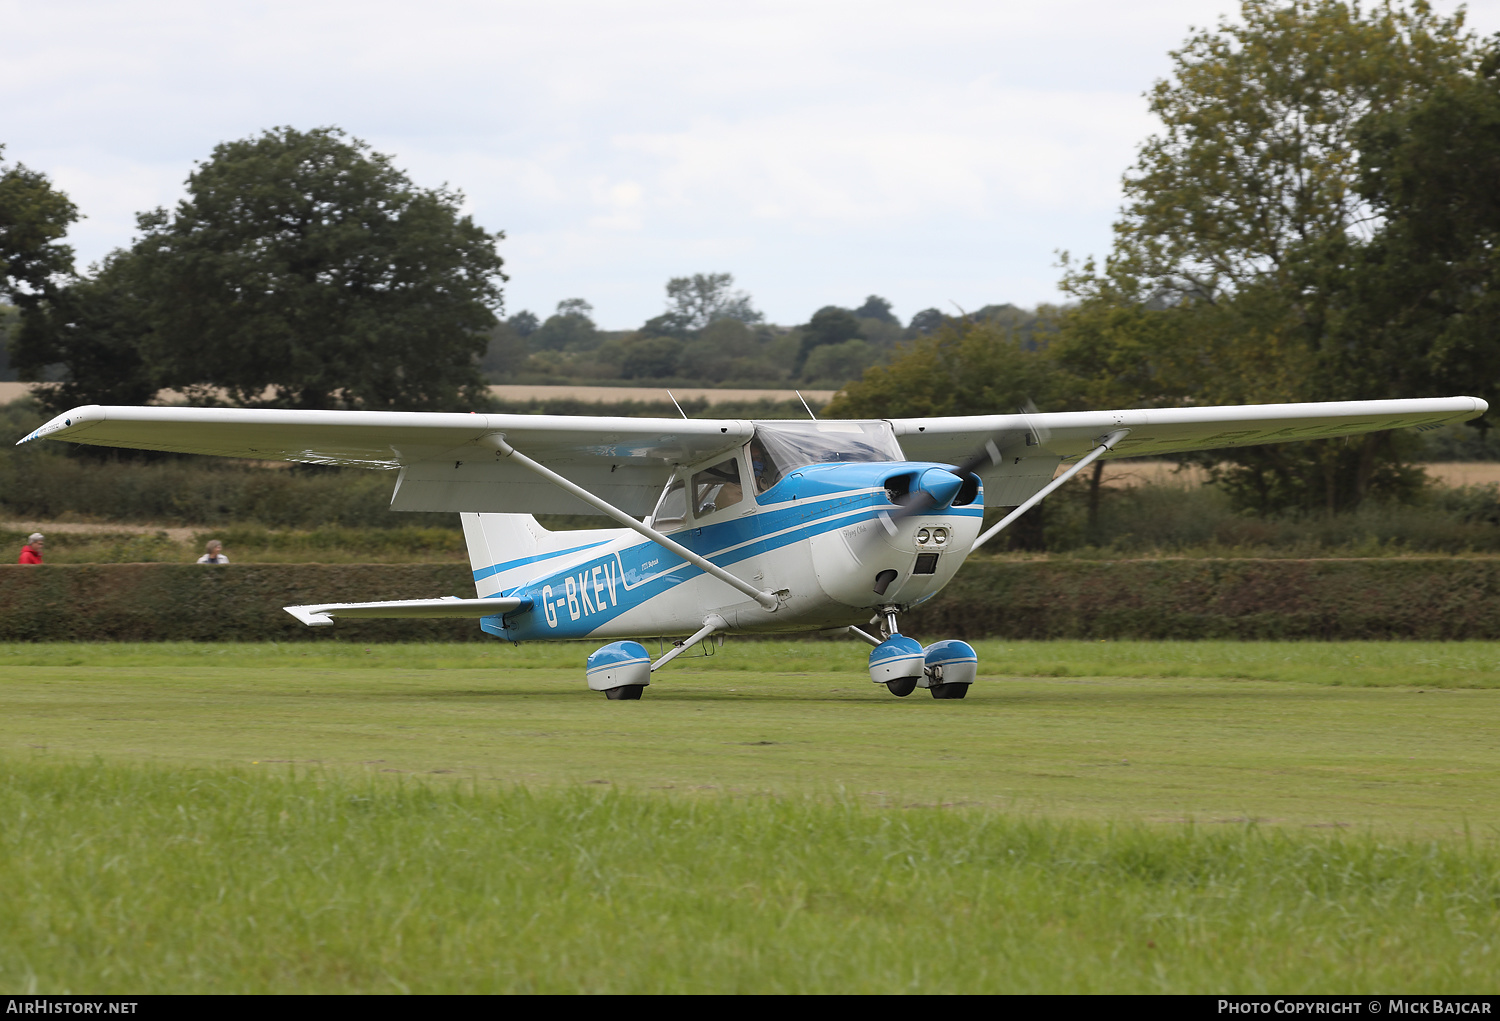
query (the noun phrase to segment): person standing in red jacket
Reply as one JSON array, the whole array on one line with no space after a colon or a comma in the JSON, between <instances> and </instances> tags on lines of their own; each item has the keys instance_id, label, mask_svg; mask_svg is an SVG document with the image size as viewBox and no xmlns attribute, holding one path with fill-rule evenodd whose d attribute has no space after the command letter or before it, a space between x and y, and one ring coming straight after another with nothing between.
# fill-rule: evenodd
<instances>
[{"instance_id":1,"label":"person standing in red jacket","mask_svg":"<svg viewBox=\"0 0 1500 1021\"><path fill-rule=\"evenodd\" d=\"M29 536L27 544L23 546L18 562L23 565L30 564L39 565L43 563L42 552L45 537L40 533L34 533Z\"/></svg>"}]
</instances>

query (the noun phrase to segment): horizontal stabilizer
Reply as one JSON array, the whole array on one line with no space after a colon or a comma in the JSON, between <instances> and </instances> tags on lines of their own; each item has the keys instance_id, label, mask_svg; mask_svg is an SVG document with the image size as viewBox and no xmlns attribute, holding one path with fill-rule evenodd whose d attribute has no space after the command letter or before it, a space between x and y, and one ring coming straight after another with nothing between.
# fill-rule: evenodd
<instances>
[{"instance_id":1,"label":"horizontal stabilizer","mask_svg":"<svg viewBox=\"0 0 1500 1021\"><path fill-rule=\"evenodd\" d=\"M478 599L461 599L454 596L434 599L305 605L283 607L286 611L309 626L324 626L334 624L334 618L482 618L529 608L531 600L521 597Z\"/></svg>"}]
</instances>

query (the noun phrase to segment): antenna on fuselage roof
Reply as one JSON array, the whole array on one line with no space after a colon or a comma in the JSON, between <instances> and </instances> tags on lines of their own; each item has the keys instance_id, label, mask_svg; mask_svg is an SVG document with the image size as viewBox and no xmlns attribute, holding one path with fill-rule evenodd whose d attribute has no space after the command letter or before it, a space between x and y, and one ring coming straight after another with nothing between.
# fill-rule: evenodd
<instances>
[{"instance_id":1,"label":"antenna on fuselage roof","mask_svg":"<svg viewBox=\"0 0 1500 1021\"><path fill-rule=\"evenodd\" d=\"M812 411L805 398L801 395L800 390L794 390L799 399L813 421L817 421L816 416Z\"/></svg>"},{"instance_id":2,"label":"antenna on fuselage roof","mask_svg":"<svg viewBox=\"0 0 1500 1021\"><path fill-rule=\"evenodd\" d=\"M688 418L673 394L668 388L666 391L672 402L684 419Z\"/></svg>"}]
</instances>

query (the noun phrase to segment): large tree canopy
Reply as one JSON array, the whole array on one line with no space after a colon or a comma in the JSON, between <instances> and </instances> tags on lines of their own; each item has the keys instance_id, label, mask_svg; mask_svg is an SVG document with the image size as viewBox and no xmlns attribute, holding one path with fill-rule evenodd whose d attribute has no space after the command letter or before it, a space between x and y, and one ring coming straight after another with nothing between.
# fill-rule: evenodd
<instances>
[{"instance_id":1,"label":"large tree canopy","mask_svg":"<svg viewBox=\"0 0 1500 1021\"><path fill-rule=\"evenodd\" d=\"M1240 19L1197 34L1173 54L1174 72L1149 94L1163 128L1142 145L1138 161L1125 178L1126 206L1115 228L1115 247L1103 267L1070 268L1063 285L1081 300L1062 336L1109 321L1111 330L1093 333L1094 356L1105 371L1161 387L1159 394L1204 404L1429 396L1460 391L1486 396L1482 382L1455 380L1431 328L1404 331L1398 345L1381 322L1351 314L1353 288L1369 286L1367 251L1386 244L1402 216L1367 184L1366 167L1373 156L1371 128L1474 76L1485 53L1458 15L1444 19L1419 0L1406 7L1386 0L1367 9L1341 0L1243 0ZM1360 440L1250 448L1209 455L1220 478L1245 505L1261 511L1289 508L1341 510L1372 494L1408 492L1416 475L1401 467L1400 437L1373 432ZM1110 319L1109 309L1141 312Z\"/></svg>"},{"instance_id":2,"label":"large tree canopy","mask_svg":"<svg viewBox=\"0 0 1500 1021\"><path fill-rule=\"evenodd\" d=\"M138 218L143 235L128 256L129 272L151 325L142 348L162 384L206 395L221 387L237 403L313 408L352 406L383 409L464 408L477 402L481 384L476 367L501 304L502 261L495 247L504 234L487 232L461 213L462 195L444 188L420 189L385 156L332 127L306 132L280 127L250 139L220 144L188 179L188 196L170 213L160 209Z\"/></svg>"},{"instance_id":3,"label":"large tree canopy","mask_svg":"<svg viewBox=\"0 0 1500 1021\"><path fill-rule=\"evenodd\" d=\"M1112 268L1149 288L1210 300L1269 279L1287 282L1306 246L1373 227L1371 212L1359 193L1360 170L1355 135L1364 118L1396 107L1470 71L1478 58L1472 35L1465 32L1462 10L1450 19L1435 15L1423 0L1405 8L1384 0L1367 12L1343 0L1243 0L1240 19L1194 35L1173 56L1174 76L1158 82L1148 96L1163 129L1143 144L1135 167L1125 176L1126 209L1117 225Z\"/></svg>"},{"instance_id":4,"label":"large tree canopy","mask_svg":"<svg viewBox=\"0 0 1500 1021\"><path fill-rule=\"evenodd\" d=\"M32 306L53 290L59 280L73 270L73 249L60 242L69 226L79 218L77 208L65 194L53 188L45 175L19 164L7 168L0 164L0 299L24 307ZM5 148L0 144L0 157Z\"/></svg>"},{"instance_id":5,"label":"large tree canopy","mask_svg":"<svg viewBox=\"0 0 1500 1021\"><path fill-rule=\"evenodd\" d=\"M1494 399L1500 395L1500 160L1500 51L1492 52L1478 74L1441 85L1425 96L1366 124L1361 136L1364 173L1361 191L1385 225L1369 244L1358 245L1332 262L1334 303L1330 326L1331 349L1351 352L1338 369L1363 390L1378 386L1380 380L1399 380L1403 390L1436 393L1463 391Z\"/></svg>"}]
</instances>

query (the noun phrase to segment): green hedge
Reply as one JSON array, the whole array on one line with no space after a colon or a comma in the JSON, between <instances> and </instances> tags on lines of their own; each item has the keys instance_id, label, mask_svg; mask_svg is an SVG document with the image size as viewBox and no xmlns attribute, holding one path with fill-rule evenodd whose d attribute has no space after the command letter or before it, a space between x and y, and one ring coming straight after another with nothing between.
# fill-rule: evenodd
<instances>
[{"instance_id":1,"label":"green hedge","mask_svg":"<svg viewBox=\"0 0 1500 1021\"><path fill-rule=\"evenodd\" d=\"M1385 558L1364 560L977 561L968 565L940 596L903 618L904 629L919 637L1218 639L1500 639L1500 559ZM351 640L487 640L474 621L356 621L308 629L280 609L287 604L474 595L469 570L460 563L407 565L236 565L214 568L178 564L0 565L0 640Z\"/></svg>"},{"instance_id":2,"label":"green hedge","mask_svg":"<svg viewBox=\"0 0 1500 1021\"><path fill-rule=\"evenodd\" d=\"M1423 639L1500 639L1500 559L1382 558L1307 560L1264 559L984 562L967 565L937 598L908 615L912 634L958 637L1168 639Z\"/></svg>"},{"instance_id":3,"label":"green hedge","mask_svg":"<svg viewBox=\"0 0 1500 1021\"><path fill-rule=\"evenodd\" d=\"M330 627L307 627L281 609L288 604L475 595L469 566L460 563L375 565L271 564L209 567L187 564L0 565L0 641L122 640L258 641L271 640L436 641L487 639L474 620L369 620L341 622Z\"/></svg>"}]
</instances>

